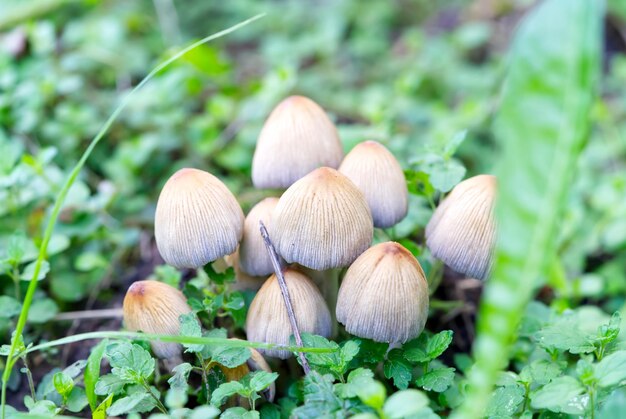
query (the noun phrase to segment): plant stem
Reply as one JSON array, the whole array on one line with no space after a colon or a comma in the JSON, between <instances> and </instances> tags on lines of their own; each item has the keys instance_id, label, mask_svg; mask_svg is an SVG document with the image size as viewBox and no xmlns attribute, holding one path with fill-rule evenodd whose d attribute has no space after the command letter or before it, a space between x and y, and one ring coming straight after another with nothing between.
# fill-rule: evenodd
<instances>
[{"instance_id":1,"label":"plant stem","mask_svg":"<svg viewBox=\"0 0 626 419\"><path fill-rule=\"evenodd\" d=\"M331 336L336 339L338 331L338 326L336 318L336 309L339 286L339 276L341 269L339 268L334 268L325 271L326 275L321 285L322 289L322 293L327 304L331 315Z\"/></svg>"},{"instance_id":2,"label":"plant stem","mask_svg":"<svg viewBox=\"0 0 626 419\"><path fill-rule=\"evenodd\" d=\"M166 415L168 414L168 412L166 408L162 403L158 397L153 393L151 388L150 387L145 381L146 380L142 380L141 383L142 385L155 401L157 407L160 411Z\"/></svg>"},{"instance_id":3,"label":"plant stem","mask_svg":"<svg viewBox=\"0 0 626 419\"><path fill-rule=\"evenodd\" d=\"M57 197L45 230L39 250L38 258L35 263L34 271L25 295L22 308L7 357L7 366L12 367L14 363L13 359L17 348L17 343L21 338L27 320L28 314L38 283L38 278L55 225L68 192L94 149L129 102L133 95L158 73L182 56L201 45L230 33L264 16L264 14L260 14L221 31L216 33L191 44L157 66L137 85L124 97L122 101L106 121L101 129L92 140L71 172ZM8 381L11 374L11 368L6 368L2 376L0 418L6 419L6 396Z\"/></svg>"},{"instance_id":4,"label":"plant stem","mask_svg":"<svg viewBox=\"0 0 626 419\"><path fill-rule=\"evenodd\" d=\"M28 365L26 356L25 355L21 358L24 364L25 370L25 374L26 374L29 387L33 401L37 401L34 383L33 379L32 374Z\"/></svg>"},{"instance_id":5,"label":"plant stem","mask_svg":"<svg viewBox=\"0 0 626 419\"><path fill-rule=\"evenodd\" d=\"M279 257L270 239L268 231L262 221L259 221L259 227L275 272L287 311L296 343L298 347L303 347L303 343L301 338L289 293L283 273ZM307 359L303 352L299 352L299 355L303 369L307 376L310 372L310 368Z\"/></svg>"}]
</instances>

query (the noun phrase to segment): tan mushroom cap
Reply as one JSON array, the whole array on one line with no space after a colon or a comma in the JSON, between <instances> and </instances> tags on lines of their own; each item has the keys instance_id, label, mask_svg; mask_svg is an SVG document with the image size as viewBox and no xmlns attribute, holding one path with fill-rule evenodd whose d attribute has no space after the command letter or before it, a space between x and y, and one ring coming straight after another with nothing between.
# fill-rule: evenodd
<instances>
[{"instance_id":1,"label":"tan mushroom cap","mask_svg":"<svg viewBox=\"0 0 626 419\"><path fill-rule=\"evenodd\" d=\"M408 209L408 190L403 170L393 154L383 145L374 141L365 141L355 146L344 159L338 171L345 175L363 192L372 212L374 226L382 228L391 227L400 221L406 216Z\"/></svg>"},{"instance_id":2,"label":"tan mushroom cap","mask_svg":"<svg viewBox=\"0 0 626 419\"><path fill-rule=\"evenodd\" d=\"M323 166L337 168L343 157L343 149L335 126L321 107L309 98L301 96L291 96L280 102L271 113L264 125L258 139L252 163L252 180L255 187L260 188L286 188L305 175L316 168Z\"/></svg>"},{"instance_id":3,"label":"tan mushroom cap","mask_svg":"<svg viewBox=\"0 0 626 419\"><path fill-rule=\"evenodd\" d=\"M179 335L180 328L179 317L192 311L188 305L185 296L177 289L164 283L152 280L136 281L129 288L123 301L123 313L124 323L129 331L142 331L146 333L158 334ZM182 349L180 344L155 341L150 341L154 353L157 357L166 359L181 355Z\"/></svg>"},{"instance_id":4,"label":"tan mushroom cap","mask_svg":"<svg viewBox=\"0 0 626 419\"><path fill-rule=\"evenodd\" d=\"M288 345L292 330L276 275L272 275L258 292L250 305L246 321L246 328L248 340L253 341ZM285 279L293 305L295 316L301 333L309 333L329 337L331 332L331 318L329 310L319 290L308 277L294 269L286 269L284 273ZM285 359L293 354L287 351L258 349L266 355Z\"/></svg>"},{"instance_id":5,"label":"tan mushroom cap","mask_svg":"<svg viewBox=\"0 0 626 419\"><path fill-rule=\"evenodd\" d=\"M235 251L242 235L244 218L242 210L235 197L219 179L209 173L197 169L185 168L174 173L164 186L158 200L155 217L155 238L160 254L167 263L178 268L197 268Z\"/></svg>"},{"instance_id":6,"label":"tan mushroom cap","mask_svg":"<svg viewBox=\"0 0 626 419\"><path fill-rule=\"evenodd\" d=\"M492 253L496 236L496 225L494 211L497 184L495 176L489 175L478 175L462 182L457 185L435 211L426 228L426 243L432 254L456 271L477 279L484 279L488 276L492 261Z\"/></svg>"},{"instance_id":7,"label":"tan mushroom cap","mask_svg":"<svg viewBox=\"0 0 626 419\"><path fill-rule=\"evenodd\" d=\"M351 265L343 279L338 295L336 313L338 321L345 325L346 331L357 336L371 339L380 342L401 343L419 336L423 330L428 316L429 298L428 285L423 271L418 261L407 249L395 242L385 242L373 246L365 252Z\"/></svg>"},{"instance_id":8,"label":"tan mushroom cap","mask_svg":"<svg viewBox=\"0 0 626 419\"><path fill-rule=\"evenodd\" d=\"M259 220L263 221L271 236L271 220L272 212L280 199L272 197L266 198L255 205L250 211L245 219L244 226L243 237L239 249L239 265L242 270L248 274L254 276L270 275L273 271L273 267L264 242L259 229Z\"/></svg>"},{"instance_id":9,"label":"tan mushroom cap","mask_svg":"<svg viewBox=\"0 0 626 419\"><path fill-rule=\"evenodd\" d=\"M319 270L347 266L370 246L373 235L373 223L369 207L362 193L346 176L331 168L324 167L315 170L295 183L285 191L274 211L272 222L272 238L280 255L289 263L296 262L306 267Z\"/></svg>"}]
</instances>

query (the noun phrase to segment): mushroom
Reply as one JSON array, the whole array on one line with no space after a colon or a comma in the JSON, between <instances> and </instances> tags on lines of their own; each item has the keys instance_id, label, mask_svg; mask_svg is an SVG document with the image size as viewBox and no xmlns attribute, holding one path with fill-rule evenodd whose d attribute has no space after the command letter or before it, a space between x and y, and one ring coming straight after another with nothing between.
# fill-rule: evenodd
<instances>
[{"instance_id":1,"label":"mushroom","mask_svg":"<svg viewBox=\"0 0 626 419\"><path fill-rule=\"evenodd\" d=\"M347 266L370 246L373 235L373 223L369 207L362 193L348 178L332 168L323 167L313 171L295 183L285 191L275 208L272 220L273 239L279 254L289 263L296 262L308 268L319 270Z\"/></svg>"},{"instance_id":2,"label":"mushroom","mask_svg":"<svg viewBox=\"0 0 626 419\"><path fill-rule=\"evenodd\" d=\"M251 372L262 370L269 373L273 373L269 365L262 355L255 348L247 348L250 350L251 356L245 363L233 368L228 368L221 364L217 364L228 381L239 381L246 375ZM268 402L273 402L276 390L274 381L268 388L262 392ZM235 404L246 408L250 408L247 398L233 396ZM235 338L231 338L231 340L240 340Z\"/></svg>"},{"instance_id":3,"label":"mushroom","mask_svg":"<svg viewBox=\"0 0 626 419\"><path fill-rule=\"evenodd\" d=\"M188 305L185 296L177 289L164 283L152 280L135 281L129 288L123 302L123 316L126 327L131 331L141 331L154 334L179 335L180 328L179 317L192 311ZM165 359L181 356L182 348L180 344L155 341L150 341L154 353L157 357Z\"/></svg>"},{"instance_id":4,"label":"mushroom","mask_svg":"<svg viewBox=\"0 0 626 419\"><path fill-rule=\"evenodd\" d=\"M272 275L264 284L254 298L248 311L246 322L246 330L248 339L254 341L288 345L292 333L290 323L276 275ZM289 293L293 303L293 307L300 331L329 337L331 330L331 318L329 310L320 292L310 279L297 270L287 268L283 272ZM292 353L287 351L272 349L258 349L269 356L287 359Z\"/></svg>"},{"instance_id":5,"label":"mushroom","mask_svg":"<svg viewBox=\"0 0 626 419\"><path fill-rule=\"evenodd\" d=\"M496 224L494 214L494 208L497 184L495 176L489 175L478 175L461 182L453 189L449 195L436 209L426 228L426 243L432 254L456 271L477 279L484 279L488 276L492 261L492 252L496 237Z\"/></svg>"},{"instance_id":6,"label":"mushroom","mask_svg":"<svg viewBox=\"0 0 626 419\"><path fill-rule=\"evenodd\" d=\"M428 316L429 298L428 285L423 271L418 261L406 248L396 242L385 242L373 246L361 255L349 268L343 279L338 296L336 312L337 320L345 325L346 331L354 335L380 342L401 343L416 337L423 331Z\"/></svg>"},{"instance_id":7,"label":"mushroom","mask_svg":"<svg viewBox=\"0 0 626 419\"><path fill-rule=\"evenodd\" d=\"M381 228L392 227L406 216L408 209L408 191L404 174L400 165L394 156L380 143L373 141L365 141L355 146L345 157L340 167L339 171L349 178L363 193L371 210L374 226Z\"/></svg>"},{"instance_id":8,"label":"mushroom","mask_svg":"<svg viewBox=\"0 0 626 419\"><path fill-rule=\"evenodd\" d=\"M259 222L261 219L270 230L271 220L271 214L280 199L271 197L273 198L265 198L253 207L245 219L244 226L243 237L239 249L239 267L246 273L253 276L267 276L273 272L273 268L272 263L269 257L262 237L259 231Z\"/></svg>"},{"instance_id":9,"label":"mushroom","mask_svg":"<svg viewBox=\"0 0 626 419\"><path fill-rule=\"evenodd\" d=\"M167 263L178 268L198 268L221 257L234 252L242 236L244 215L235 197L219 179L209 173L196 169L184 168L172 175L163 188L158 199L155 217L155 238L160 254Z\"/></svg>"},{"instance_id":10,"label":"mushroom","mask_svg":"<svg viewBox=\"0 0 626 419\"><path fill-rule=\"evenodd\" d=\"M286 188L311 171L321 166L338 167L343 157L343 150L335 126L320 106L310 99L302 96L291 96L282 101L271 113L264 125L258 139L252 163L252 180L255 187L260 188Z\"/></svg>"}]
</instances>

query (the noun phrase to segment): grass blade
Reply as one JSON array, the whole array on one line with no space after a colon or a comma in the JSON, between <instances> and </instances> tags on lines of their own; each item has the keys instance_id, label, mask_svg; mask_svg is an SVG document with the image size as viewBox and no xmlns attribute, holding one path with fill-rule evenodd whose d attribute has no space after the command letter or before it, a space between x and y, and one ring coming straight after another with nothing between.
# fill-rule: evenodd
<instances>
[{"instance_id":1,"label":"grass blade","mask_svg":"<svg viewBox=\"0 0 626 419\"><path fill-rule=\"evenodd\" d=\"M547 0L538 6L521 25L515 39L506 82L495 128L503 152L498 170L498 201L496 206L499 234L492 277L486 285L478 317L478 335L474 346L475 366L468 375L470 391L456 417L481 418L498 371L505 366L509 358L509 346L515 335L519 319L541 275L546 272L549 259L555 255L555 234L577 159L590 127L589 116L600 72L603 2L598 0Z\"/></svg>"}]
</instances>

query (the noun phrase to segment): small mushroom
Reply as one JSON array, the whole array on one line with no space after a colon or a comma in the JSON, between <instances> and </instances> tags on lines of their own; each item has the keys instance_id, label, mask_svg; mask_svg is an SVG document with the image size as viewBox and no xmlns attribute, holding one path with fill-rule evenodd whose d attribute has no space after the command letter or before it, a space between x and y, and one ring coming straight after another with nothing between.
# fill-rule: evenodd
<instances>
[{"instance_id":1,"label":"small mushroom","mask_svg":"<svg viewBox=\"0 0 626 419\"><path fill-rule=\"evenodd\" d=\"M292 330L276 275L272 275L261 288L253 299L247 314L246 325L247 338L251 341L273 343L283 345L288 345ZM319 290L308 277L295 269L284 269L284 276L291 299L293 303L294 313L297 320L300 332L310 333L328 337L331 332L331 318L329 310ZM269 356L285 359L292 355L289 351L258 349Z\"/></svg>"},{"instance_id":2,"label":"small mushroom","mask_svg":"<svg viewBox=\"0 0 626 419\"><path fill-rule=\"evenodd\" d=\"M424 328L428 314L429 300L428 285L423 271L418 261L406 248L396 242L385 242L373 246L361 255L349 268L344 277L339 291L336 310L337 320L345 326L347 332L357 336L371 339L379 342L402 343L420 335Z\"/></svg>"},{"instance_id":3,"label":"small mushroom","mask_svg":"<svg viewBox=\"0 0 626 419\"><path fill-rule=\"evenodd\" d=\"M248 274L254 276L267 276L273 272L273 266L266 249L265 244L259 230L259 221L263 221L269 231L271 227L271 216L273 211L279 200L278 198L265 198L253 207L245 219L243 237L239 249L239 265L241 269Z\"/></svg>"},{"instance_id":4,"label":"small mushroom","mask_svg":"<svg viewBox=\"0 0 626 419\"><path fill-rule=\"evenodd\" d=\"M365 141L355 146L345 157L340 167L339 171L349 178L363 193L371 209L374 226L381 228L391 227L400 221L406 216L408 209L408 191L404 174L400 165L394 156L380 143L373 141Z\"/></svg>"},{"instance_id":5,"label":"small mushroom","mask_svg":"<svg viewBox=\"0 0 626 419\"><path fill-rule=\"evenodd\" d=\"M155 238L160 254L167 263L178 268L199 268L210 262L235 251L242 236L244 216L240 206L234 196L220 180L209 173L196 169L184 168L172 175L163 188L158 200L155 217Z\"/></svg>"},{"instance_id":6,"label":"small mushroom","mask_svg":"<svg viewBox=\"0 0 626 419\"><path fill-rule=\"evenodd\" d=\"M291 96L282 101L271 113L264 125L258 139L252 163L252 180L255 187L260 188L287 188L296 181L311 171L321 166L338 167L343 157L343 150L335 126L320 106L310 99L302 96Z\"/></svg>"},{"instance_id":7,"label":"small mushroom","mask_svg":"<svg viewBox=\"0 0 626 419\"><path fill-rule=\"evenodd\" d=\"M156 334L179 335L180 329L179 317L192 311L188 305L185 296L177 289L164 283L152 280L136 281L129 288L123 301L123 314L124 322L128 330ZM181 344L166 342L152 341L151 345L155 355L160 358L166 359L180 356L182 352Z\"/></svg>"},{"instance_id":8,"label":"small mushroom","mask_svg":"<svg viewBox=\"0 0 626 419\"><path fill-rule=\"evenodd\" d=\"M319 270L347 266L370 246L373 235L373 223L369 207L361 191L345 176L332 168L323 167L313 171L295 183L285 191L274 210L272 221L273 239L279 254L289 263L296 262L306 267Z\"/></svg>"},{"instance_id":9,"label":"small mushroom","mask_svg":"<svg viewBox=\"0 0 626 419\"><path fill-rule=\"evenodd\" d=\"M477 279L485 279L489 273L492 261L492 253L496 237L496 226L494 212L497 182L495 176L489 175L479 175L468 179L458 184L444 201L438 206L426 228L426 243L432 254L456 271Z\"/></svg>"},{"instance_id":10,"label":"small mushroom","mask_svg":"<svg viewBox=\"0 0 626 419\"><path fill-rule=\"evenodd\" d=\"M246 375L251 372L262 370L269 373L273 373L269 365L262 355L255 348L249 348L252 356L243 364L233 368L228 368L218 363L220 369L228 381L239 381ZM267 401L273 402L276 390L274 381L267 389L262 392ZM236 397L235 404L249 409L250 407L247 398L241 397ZM235 338L230 338L234 340L240 340Z\"/></svg>"}]
</instances>

